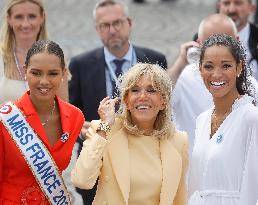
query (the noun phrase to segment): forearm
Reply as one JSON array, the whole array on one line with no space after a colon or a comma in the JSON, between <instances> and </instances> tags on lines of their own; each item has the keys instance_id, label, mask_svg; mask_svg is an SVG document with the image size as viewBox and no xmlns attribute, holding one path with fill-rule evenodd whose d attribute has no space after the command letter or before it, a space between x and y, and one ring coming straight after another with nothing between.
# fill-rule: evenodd
<instances>
[{"instance_id":1,"label":"forearm","mask_svg":"<svg viewBox=\"0 0 258 205\"><path fill-rule=\"evenodd\" d=\"M75 186L84 189L91 189L94 185L100 173L100 170L102 166L102 159L105 147L108 141L96 133L91 136L91 137L84 141L82 150L77 160L74 168L71 173L71 180Z\"/></svg>"},{"instance_id":2,"label":"forearm","mask_svg":"<svg viewBox=\"0 0 258 205\"><path fill-rule=\"evenodd\" d=\"M182 71L186 65L187 64L183 61L181 60L183 59L178 58L173 65L169 67L167 71L173 84L173 88L175 84L176 84L177 80L179 77Z\"/></svg>"}]
</instances>

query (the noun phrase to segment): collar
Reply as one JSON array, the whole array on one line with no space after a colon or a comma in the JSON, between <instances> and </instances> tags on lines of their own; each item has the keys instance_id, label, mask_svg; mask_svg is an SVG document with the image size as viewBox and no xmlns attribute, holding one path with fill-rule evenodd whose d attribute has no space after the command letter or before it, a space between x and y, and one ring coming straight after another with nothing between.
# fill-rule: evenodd
<instances>
[{"instance_id":1,"label":"collar","mask_svg":"<svg viewBox=\"0 0 258 205\"><path fill-rule=\"evenodd\" d=\"M250 32L250 23L247 23L245 27L240 31L239 30L238 34L240 41L244 43L245 45L248 41Z\"/></svg>"},{"instance_id":2,"label":"collar","mask_svg":"<svg viewBox=\"0 0 258 205\"><path fill-rule=\"evenodd\" d=\"M104 52L105 60L107 64L110 64L113 60L118 59L118 58L111 53L109 51L105 46L104 48ZM133 47L131 43L129 43L129 48L127 52L122 58L123 59L124 59L129 62L132 63L133 59Z\"/></svg>"},{"instance_id":3,"label":"collar","mask_svg":"<svg viewBox=\"0 0 258 205\"><path fill-rule=\"evenodd\" d=\"M20 108L23 110L25 115L32 115L37 114L35 107L32 102L29 95L30 95L30 91L26 91L21 98L17 100L15 104ZM59 97L55 96L55 98L57 102L58 107L60 111L60 115L64 115L65 117L69 117L70 115L67 109L65 109L63 105L66 102L61 101Z\"/></svg>"}]
</instances>

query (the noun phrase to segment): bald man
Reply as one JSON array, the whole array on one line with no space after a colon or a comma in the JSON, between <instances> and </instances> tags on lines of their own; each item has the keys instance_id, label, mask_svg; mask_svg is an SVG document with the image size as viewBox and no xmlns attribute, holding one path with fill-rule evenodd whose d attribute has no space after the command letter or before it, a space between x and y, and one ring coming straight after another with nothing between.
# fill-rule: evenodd
<instances>
[{"instance_id":1,"label":"bald man","mask_svg":"<svg viewBox=\"0 0 258 205\"><path fill-rule=\"evenodd\" d=\"M191 154L193 146L195 133L195 122L198 115L211 107L213 104L212 96L211 95L206 88L199 72L198 62L188 64L187 57L187 49L193 46L196 47L200 47L207 38L215 33L220 34L227 34L236 38L237 38L237 30L235 25L231 18L225 15L221 14L213 14L203 19L199 26L198 34L198 38L197 42L192 41L186 43L182 45L180 50L180 54L175 62L173 66L168 69L168 72L172 80L175 84L172 99L173 119L176 126L179 129L187 132L189 137L189 153ZM257 83L253 78L252 80L256 85Z\"/></svg>"}]
</instances>

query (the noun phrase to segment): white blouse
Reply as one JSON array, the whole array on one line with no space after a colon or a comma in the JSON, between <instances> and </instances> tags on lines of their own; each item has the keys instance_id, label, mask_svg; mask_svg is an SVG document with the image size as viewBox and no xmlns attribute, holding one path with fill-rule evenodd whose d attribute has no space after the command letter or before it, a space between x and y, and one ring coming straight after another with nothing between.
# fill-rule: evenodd
<instances>
[{"instance_id":1,"label":"white blouse","mask_svg":"<svg viewBox=\"0 0 258 205\"><path fill-rule=\"evenodd\" d=\"M251 98L245 95L236 101L232 107L232 111L223 122L211 139L210 138L212 108L203 113L197 118L196 127L196 134L189 174L189 193L190 199L187 205L255 205L258 195L258 109L251 102Z\"/></svg>"}]
</instances>

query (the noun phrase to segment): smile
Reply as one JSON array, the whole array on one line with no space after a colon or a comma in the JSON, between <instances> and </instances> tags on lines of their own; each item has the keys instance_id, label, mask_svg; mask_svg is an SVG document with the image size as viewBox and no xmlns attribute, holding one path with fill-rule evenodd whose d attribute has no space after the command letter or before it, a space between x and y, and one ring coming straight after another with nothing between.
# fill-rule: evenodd
<instances>
[{"instance_id":1,"label":"smile","mask_svg":"<svg viewBox=\"0 0 258 205\"><path fill-rule=\"evenodd\" d=\"M140 105L136 106L136 109L139 110L144 110L152 108L151 107L147 105Z\"/></svg>"},{"instance_id":2,"label":"smile","mask_svg":"<svg viewBox=\"0 0 258 205\"><path fill-rule=\"evenodd\" d=\"M226 84L226 81L222 81L218 82L211 82L209 83L213 86L219 86L217 87L222 86Z\"/></svg>"}]
</instances>

